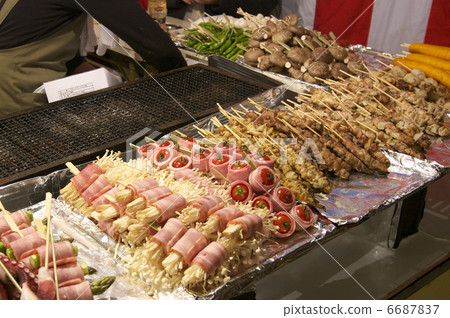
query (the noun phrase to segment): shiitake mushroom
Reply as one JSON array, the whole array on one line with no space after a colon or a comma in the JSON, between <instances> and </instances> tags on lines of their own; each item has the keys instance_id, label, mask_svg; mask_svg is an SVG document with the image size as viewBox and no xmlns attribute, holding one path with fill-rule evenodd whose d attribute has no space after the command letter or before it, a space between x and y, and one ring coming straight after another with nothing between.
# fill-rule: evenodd
<instances>
[{"instance_id":1,"label":"shiitake mushroom","mask_svg":"<svg viewBox=\"0 0 450 318\"><path fill-rule=\"evenodd\" d=\"M313 77L325 78L329 77L330 73L329 65L327 63L320 61L316 61L312 63L311 64L307 69L308 69L308 73Z\"/></svg>"},{"instance_id":2,"label":"shiitake mushroom","mask_svg":"<svg viewBox=\"0 0 450 318\"><path fill-rule=\"evenodd\" d=\"M289 25L286 29L295 35L299 37L303 36L304 35L309 35L309 34L308 30L303 27L296 25Z\"/></svg>"},{"instance_id":3,"label":"shiitake mushroom","mask_svg":"<svg viewBox=\"0 0 450 318\"><path fill-rule=\"evenodd\" d=\"M295 67L292 67L288 69L289 74L293 77L300 80L303 80L303 75L304 75L302 71L299 69Z\"/></svg>"},{"instance_id":4,"label":"shiitake mushroom","mask_svg":"<svg viewBox=\"0 0 450 318\"><path fill-rule=\"evenodd\" d=\"M262 42L251 38L250 40L249 38L248 45L251 48L260 48L260 46Z\"/></svg>"},{"instance_id":5,"label":"shiitake mushroom","mask_svg":"<svg viewBox=\"0 0 450 318\"><path fill-rule=\"evenodd\" d=\"M279 31L286 30L287 28L287 24L284 22L280 20L280 22L279 20L276 24L276 28L278 32Z\"/></svg>"},{"instance_id":6,"label":"shiitake mushroom","mask_svg":"<svg viewBox=\"0 0 450 318\"><path fill-rule=\"evenodd\" d=\"M314 60L320 61L324 62L328 64L332 62L333 61L333 57L332 55L326 48L322 47L317 47L312 51L311 56Z\"/></svg>"},{"instance_id":7,"label":"shiitake mushroom","mask_svg":"<svg viewBox=\"0 0 450 318\"><path fill-rule=\"evenodd\" d=\"M257 29L252 32L252 38L258 41L263 41L269 39L271 36L272 34L271 29L265 26Z\"/></svg>"},{"instance_id":8,"label":"shiitake mushroom","mask_svg":"<svg viewBox=\"0 0 450 318\"><path fill-rule=\"evenodd\" d=\"M292 47L287 54L288 59L296 63L300 63L303 64L307 59L311 57L311 52L308 48Z\"/></svg>"},{"instance_id":9,"label":"shiitake mushroom","mask_svg":"<svg viewBox=\"0 0 450 318\"><path fill-rule=\"evenodd\" d=\"M281 19L289 25L297 25L297 24L299 20L298 16L294 14L289 14L287 15Z\"/></svg>"},{"instance_id":10,"label":"shiitake mushroom","mask_svg":"<svg viewBox=\"0 0 450 318\"><path fill-rule=\"evenodd\" d=\"M268 54L266 55L260 56L258 59L257 67L261 70L264 71L268 70L272 65L271 61L270 60L270 54Z\"/></svg>"},{"instance_id":11,"label":"shiitake mushroom","mask_svg":"<svg viewBox=\"0 0 450 318\"><path fill-rule=\"evenodd\" d=\"M337 80L337 79L342 78L346 78L349 76L346 74L341 72L341 70L347 73L350 73L350 71L347 66L343 63L339 62L337 62L333 64L331 68L331 74L333 78Z\"/></svg>"},{"instance_id":12,"label":"shiitake mushroom","mask_svg":"<svg viewBox=\"0 0 450 318\"><path fill-rule=\"evenodd\" d=\"M251 48L247 50L247 51L244 55L244 59L246 63L253 66L257 66L258 64L258 58L265 55L265 52L262 50L258 48Z\"/></svg>"},{"instance_id":13,"label":"shiitake mushroom","mask_svg":"<svg viewBox=\"0 0 450 318\"><path fill-rule=\"evenodd\" d=\"M270 54L270 61L273 65L278 66L283 68L288 65L286 64L289 62L287 57L284 53L280 52L272 52L274 53ZM290 63L289 66L290 68Z\"/></svg>"},{"instance_id":14,"label":"shiitake mushroom","mask_svg":"<svg viewBox=\"0 0 450 318\"><path fill-rule=\"evenodd\" d=\"M268 71L276 73L281 73L284 69L285 68L275 65L273 65L269 67L268 70Z\"/></svg>"},{"instance_id":15,"label":"shiitake mushroom","mask_svg":"<svg viewBox=\"0 0 450 318\"><path fill-rule=\"evenodd\" d=\"M281 45L276 43L274 43L271 41L267 41L264 46L267 50L268 51L272 53L277 52L282 52L286 49Z\"/></svg>"},{"instance_id":16,"label":"shiitake mushroom","mask_svg":"<svg viewBox=\"0 0 450 318\"><path fill-rule=\"evenodd\" d=\"M303 80L309 83L314 84L319 84L319 81L315 78L308 72L305 72L303 75Z\"/></svg>"},{"instance_id":17,"label":"shiitake mushroom","mask_svg":"<svg viewBox=\"0 0 450 318\"><path fill-rule=\"evenodd\" d=\"M277 27L275 23L270 20L268 22L267 20L266 27L268 27L272 33L276 32L277 31Z\"/></svg>"},{"instance_id":18,"label":"shiitake mushroom","mask_svg":"<svg viewBox=\"0 0 450 318\"><path fill-rule=\"evenodd\" d=\"M276 43L283 42L281 43L286 43L292 38L292 34L290 31L286 30L280 30L282 31L278 31L272 34L272 42Z\"/></svg>"},{"instance_id":19,"label":"shiitake mushroom","mask_svg":"<svg viewBox=\"0 0 450 318\"><path fill-rule=\"evenodd\" d=\"M328 49L331 54L336 60L341 62L345 60L347 58L348 54L347 50L344 48L338 45L333 45L328 48Z\"/></svg>"}]
</instances>

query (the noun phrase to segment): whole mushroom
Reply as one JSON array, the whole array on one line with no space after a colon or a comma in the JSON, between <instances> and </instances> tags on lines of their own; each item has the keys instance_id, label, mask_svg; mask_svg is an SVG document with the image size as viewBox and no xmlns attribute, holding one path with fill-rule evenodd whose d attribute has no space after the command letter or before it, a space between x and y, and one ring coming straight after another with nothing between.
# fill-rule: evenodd
<instances>
[{"instance_id":1,"label":"whole mushroom","mask_svg":"<svg viewBox=\"0 0 450 318\"><path fill-rule=\"evenodd\" d=\"M257 66L258 64L258 58L265 55L265 52L262 50L258 48L251 48L247 50L247 51L244 55L244 59L246 63L252 66Z\"/></svg>"},{"instance_id":2,"label":"whole mushroom","mask_svg":"<svg viewBox=\"0 0 450 318\"><path fill-rule=\"evenodd\" d=\"M276 66L283 67L281 68L285 67L289 68L290 66L287 56L284 53L280 52L272 52L274 53L270 54L270 63Z\"/></svg>"},{"instance_id":3,"label":"whole mushroom","mask_svg":"<svg viewBox=\"0 0 450 318\"><path fill-rule=\"evenodd\" d=\"M272 42L277 43L281 42L282 43L286 43L292 38L292 34L290 31L286 30L280 30L282 31L278 31L272 34Z\"/></svg>"},{"instance_id":4,"label":"whole mushroom","mask_svg":"<svg viewBox=\"0 0 450 318\"><path fill-rule=\"evenodd\" d=\"M258 41L262 41L266 40L270 38L272 33L270 29L271 28L269 28L265 26L254 30L252 33L252 37L253 39Z\"/></svg>"},{"instance_id":5,"label":"whole mushroom","mask_svg":"<svg viewBox=\"0 0 450 318\"><path fill-rule=\"evenodd\" d=\"M328 48L328 49L331 54L336 60L341 62L345 60L346 57L347 59L348 54L347 50L344 48L338 45L333 45Z\"/></svg>"},{"instance_id":6,"label":"whole mushroom","mask_svg":"<svg viewBox=\"0 0 450 318\"><path fill-rule=\"evenodd\" d=\"M314 60L320 61L324 62L328 64L332 62L333 61L333 57L332 55L326 48L322 47L318 47L313 50L311 55Z\"/></svg>"},{"instance_id":7,"label":"whole mushroom","mask_svg":"<svg viewBox=\"0 0 450 318\"><path fill-rule=\"evenodd\" d=\"M294 62L303 64L311 55L310 50L306 48L294 47L287 53L287 57Z\"/></svg>"},{"instance_id":8,"label":"whole mushroom","mask_svg":"<svg viewBox=\"0 0 450 318\"><path fill-rule=\"evenodd\" d=\"M350 73L350 71L347 66L343 63L339 62L335 62L337 63L334 63L331 69L331 74L333 78L337 80L337 79L342 78L347 78L348 76L348 75L340 71L343 71L347 73Z\"/></svg>"},{"instance_id":9,"label":"whole mushroom","mask_svg":"<svg viewBox=\"0 0 450 318\"><path fill-rule=\"evenodd\" d=\"M308 73L313 77L325 78L329 77L330 73L330 70L328 64L324 62L320 61L314 61L308 68Z\"/></svg>"},{"instance_id":10,"label":"whole mushroom","mask_svg":"<svg viewBox=\"0 0 450 318\"><path fill-rule=\"evenodd\" d=\"M289 14L287 15L281 19L289 25L297 25L297 24L299 20L298 16L294 14Z\"/></svg>"}]
</instances>

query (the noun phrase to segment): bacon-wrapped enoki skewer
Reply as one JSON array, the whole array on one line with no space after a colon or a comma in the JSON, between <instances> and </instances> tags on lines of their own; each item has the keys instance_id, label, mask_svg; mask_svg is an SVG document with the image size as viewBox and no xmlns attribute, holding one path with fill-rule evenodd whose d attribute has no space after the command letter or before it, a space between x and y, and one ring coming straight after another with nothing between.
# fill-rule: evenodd
<instances>
[{"instance_id":1,"label":"bacon-wrapped enoki skewer","mask_svg":"<svg viewBox=\"0 0 450 318\"><path fill-rule=\"evenodd\" d=\"M134 216L138 211L143 212L140 214L146 214L141 210L147 211L153 203L159 200L172 194L172 191L168 188L163 186L159 186L140 193L136 199L128 204L127 203L126 211L128 215Z\"/></svg>"},{"instance_id":2,"label":"bacon-wrapped enoki skewer","mask_svg":"<svg viewBox=\"0 0 450 318\"><path fill-rule=\"evenodd\" d=\"M127 204L131 202L137 195L145 191L158 186L158 182L154 179L150 178L151 179L146 179L134 182L126 186L125 189L121 190L117 193L116 192L115 198L118 203L123 203Z\"/></svg>"},{"instance_id":3,"label":"bacon-wrapped enoki skewer","mask_svg":"<svg viewBox=\"0 0 450 318\"><path fill-rule=\"evenodd\" d=\"M187 203L185 198L181 195L177 193L174 193L159 200L150 205L148 208L137 212L135 217L140 221L146 223L156 222L161 224L170 218L177 216L176 212L180 212L186 207Z\"/></svg>"},{"instance_id":4,"label":"bacon-wrapped enoki skewer","mask_svg":"<svg viewBox=\"0 0 450 318\"><path fill-rule=\"evenodd\" d=\"M209 195L199 198L190 202L186 208L182 210L179 219L181 221L185 224L190 224L196 222L205 222L210 214L224 207L224 202L219 196L215 195Z\"/></svg>"}]
</instances>

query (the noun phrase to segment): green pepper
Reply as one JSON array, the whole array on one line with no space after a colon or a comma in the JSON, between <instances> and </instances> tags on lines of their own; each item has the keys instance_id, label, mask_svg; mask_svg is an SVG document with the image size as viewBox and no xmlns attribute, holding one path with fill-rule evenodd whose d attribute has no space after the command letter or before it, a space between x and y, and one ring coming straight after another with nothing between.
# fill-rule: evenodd
<instances>
[{"instance_id":1,"label":"green pepper","mask_svg":"<svg viewBox=\"0 0 450 318\"><path fill-rule=\"evenodd\" d=\"M239 47L236 47L234 50L227 55L226 54L226 58L231 59L232 55L233 56L240 50Z\"/></svg>"},{"instance_id":2,"label":"green pepper","mask_svg":"<svg viewBox=\"0 0 450 318\"><path fill-rule=\"evenodd\" d=\"M224 44L220 47L219 51L220 55L222 55L224 51L225 52L232 44L232 43L231 39L227 39Z\"/></svg>"},{"instance_id":3,"label":"green pepper","mask_svg":"<svg viewBox=\"0 0 450 318\"><path fill-rule=\"evenodd\" d=\"M6 251L6 249L3 242L0 241L0 253L5 253Z\"/></svg>"},{"instance_id":4,"label":"green pepper","mask_svg":"<svg viewBox=\"0 0 450 318\"><path fill-rule=\"evenodd\" d=\"M227 38L226 34L223 34L225 35L218 37L219 41L212 45L210 47L211 50L215 50L218 49L226 42Z\"/></svg>"},{"instance_id":5,"label":"green pepper","mask_svg":"<svg viewBox=\"0 0 450 318\"><path fill-rule=\"evenodd\" d=\"M198 50L198 49L202 44L203 43L199 42L197 44L192 47L196 50Z\"/></svg>"},{"instance_id":6,"label":"green pepper","mask_svg":"<svg viewBox=\"0 0 450 318\"><path fill-rule=\"evenodd\" d=\"M232 45L229 46L227 50L224 51L221 55L225 56L234 50L237 44L237 41L234 41Z\"/></svg>"},{"instance_id":7,"label":"green pepper","mask_svg":"<svg viewBox=\"0 0 450 318\"><path fill-rule=\"evenodd\" d=\"M244 53L244 51L240 49L237 53L230 58L232 60L236 60L237 56Z\"/></svg>"}]
</instances>

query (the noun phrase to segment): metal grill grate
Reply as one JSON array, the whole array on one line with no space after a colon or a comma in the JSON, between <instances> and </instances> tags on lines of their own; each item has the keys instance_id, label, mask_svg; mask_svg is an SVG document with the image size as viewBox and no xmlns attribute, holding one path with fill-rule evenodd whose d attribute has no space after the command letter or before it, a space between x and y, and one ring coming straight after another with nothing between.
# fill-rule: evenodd
<instances>
[{"instance_id":1,"label":"metal grill grate","mask_svg":"<svg viewBox=\"0 0 450 318\"><path fill-rule=\"evenodd\" d=\"M261 93L273 86L266 83L259 83L209 67L201 65L194 65L162 74L156 77L158 83L149 78L125 84L115 88L92 93L81 97L68 99L16 116L0 120L0 184L5 184L62 164L69 160L75 160L124 142L128 138L146 127L166 132L177 125L183 125L193 121L188 113L197 118L213 113L217 110L216 102L225 105L231 105ZM178 105L161 87L162 85L182 106Z\"/></svg>"}]
</instances>

